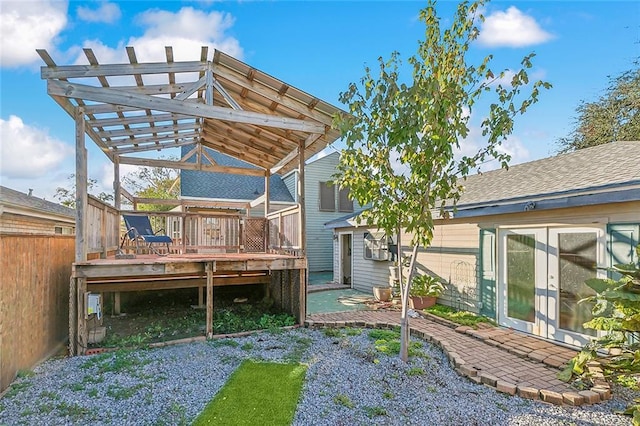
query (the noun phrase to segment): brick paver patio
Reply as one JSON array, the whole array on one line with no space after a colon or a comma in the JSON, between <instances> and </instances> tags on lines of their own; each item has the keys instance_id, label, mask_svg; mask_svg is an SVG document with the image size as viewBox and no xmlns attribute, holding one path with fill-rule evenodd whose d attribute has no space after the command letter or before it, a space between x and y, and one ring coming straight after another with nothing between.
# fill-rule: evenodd
<instances>
[{"instance_id":1,"label":"brick paver patio","mask_svg":"<svg viewBox=\"0 0 640 426\"><path fill-rule=\"evenodd\" d=\"M556 377L561 368L576 354L574 350L512 330L490 326L477 329L463 326L458 327L436 317L410 318L411 334L436 344L442 348L457 372L475 382L496 388L498 391L531 399L538 399L558 405L564 404L573 405L592 404L611 398L610 387L602 380L589 390L578 391ZM308 316L305 324L309 327L353 327L386 328L398 326L400 321L400 313L396 311L352 311L350 312L316 314Z\"/></svg>"}]
</instances>

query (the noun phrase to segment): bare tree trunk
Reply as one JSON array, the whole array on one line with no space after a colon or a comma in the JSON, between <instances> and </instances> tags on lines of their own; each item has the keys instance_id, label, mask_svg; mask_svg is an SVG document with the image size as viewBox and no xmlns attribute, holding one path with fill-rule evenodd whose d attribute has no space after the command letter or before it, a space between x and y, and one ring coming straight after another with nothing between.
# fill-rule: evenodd
<instances>
[{"instance_id":1,"label":"bare tree trunk","mask_svg":"<svg viewBox=\"0 0 640 426\"><path fill-rule=\"evenodd\" d=\"M419 244L416 244L413 246L408 275L405 283L401 283L403 288L402 293L401 329L401 338L400 357L402 361L407 362L408 360L408 350L410 334L408 311L408 304L411 281L413 277Z\"/></svg>"}]
</instances>

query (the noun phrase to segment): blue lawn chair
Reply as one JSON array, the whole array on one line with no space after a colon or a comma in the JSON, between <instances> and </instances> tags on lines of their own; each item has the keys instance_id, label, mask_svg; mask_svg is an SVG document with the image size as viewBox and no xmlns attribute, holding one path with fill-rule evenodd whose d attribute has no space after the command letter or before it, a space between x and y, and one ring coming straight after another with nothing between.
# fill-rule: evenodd
<instances>
[{"instance_id":1,"label":"blue lawn chair","mask_svg":"<svg viewBox=\"0 0 640 426\"><path fill-rule=\"evenodd\" d=\"M123 237L120 248L122 249L125 241L127 238L136 243L136 253L138 253L140 248L140 242L145 243L150 250L159 255L164 255L169 254L170 250L169 245L174 242L168 235L157 235L161 232L164 232L164 230L153 232L149 217L148 216L132 215L123 215L123 217L127 231ZM163 254L151 245L155 243L167 244L167 253Z\"/></svg>"}]
</instances>

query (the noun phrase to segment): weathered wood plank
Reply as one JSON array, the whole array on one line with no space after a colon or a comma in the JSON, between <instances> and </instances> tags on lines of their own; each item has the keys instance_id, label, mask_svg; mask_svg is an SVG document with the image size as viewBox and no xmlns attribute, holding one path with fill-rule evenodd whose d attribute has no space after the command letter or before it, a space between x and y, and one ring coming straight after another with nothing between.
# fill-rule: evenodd
<instances>
[{"instance_id":1,"label":"weathered wood plank","mask_svg":"<svg viewBox=\"0 0 640 426\"><path fill-rule=\"evenodd\" d=\"M253 176L264 176L265 171L260 169L252 169L211 165L201 165L193 163L189 163L164 160L147 159L130 157L120 157L120 163L124 164L155 167L162 167L186 170L198 170L216 172L242 175Z\"/></svg>"},{"instance_id":2,"label":"weathered wood plank","mask_svg":"<svg viewBox=\"0 0 640 426\"><path fill-rule=\"evenodd\" d=\"M138 74L153 74L174 73L197 72L203 71L207 69L207 63L198 61L181 61L183 62L159 63L127 64L80 65L73 65L49 67L41 67L41 79L59 79L109 76L118 76Z\"/></svg>"},{"instance_id":3,"label":"weathered wood plank","mask_svg":"<svg viewBox=\"0 0 640 426\"><path fill-rule=\"evenodd\" d=\"M206 265L206 272L207 276L206 281L207 290L206 301L206 335L208 339L213 338L213 288L214 280L213 273L215 269L215 262L208 262Z\"/></svg>"},{"instance_id":4,"label":"weathered wood plank","mask_svg":"<svg viewBox=\"0 0 640 426\"><path fill-rule=\"evenodd\" d=\"M80 84L48 80L48 93L53 96L60 96L107 103L137 107L144 109L186 114L199 117L246 123L255 125L323 134L325 130L325 126L310 121L272 115L203 104L178 102L176 100L119 91L112 88L96 87Z\"/></svg>"}]
</instances>

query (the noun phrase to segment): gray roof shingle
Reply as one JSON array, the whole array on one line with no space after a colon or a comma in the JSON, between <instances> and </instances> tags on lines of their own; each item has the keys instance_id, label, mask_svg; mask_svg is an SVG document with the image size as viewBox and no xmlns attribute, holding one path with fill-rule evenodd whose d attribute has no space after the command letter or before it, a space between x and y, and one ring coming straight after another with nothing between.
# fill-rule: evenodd
<instances>
[{"instance_id":1,"label":"gray roof shingle","mask_svg":"<svg viewBox=\"0 0 640 426\"><path fill-rule=\"evenodd\" d=\"M59 204L55 203L33 196L2 186L0 186L0 203L4 203L21 206L42 212L73 218L75 219L75 210Z\"/></svg>"},{"instance_id":2,"label":"gray roof shingle","mask_svg":"<svg viewBox=\"0 0 640 426\"><path fill-rule=\"evenodd\" d=\"M597 146L513 166L508 169L500 169L468 177L463 183L465 190L458 203L458 207L525 198L541 198L565 194L572 195L610 187L614 188L636 183L640 183L640 142L632 141L624 142L620 141Z\"/></svg>"},{"instance_id":3,"label":"gray roof shingle","mask_svg":"<svg viewBox=\"0 0 640 426\"><path fill-rule=\"evenodd\" d=\"M250 176L222 173L216 173L201 171L181 170L181 197L194 197L211 199L242 200L251 201L264 194L264 178L256 176ZM270 180L270 202L294 202L293 198L279 175L271 175ZM256 167L248 163L207 148L207 154L220 166L256 169ZM188 153L192 146L182 146L182 156ZM189 159L193 163L196 159Z\"/></svg>"}]
</instances>

